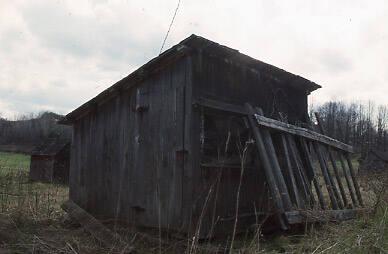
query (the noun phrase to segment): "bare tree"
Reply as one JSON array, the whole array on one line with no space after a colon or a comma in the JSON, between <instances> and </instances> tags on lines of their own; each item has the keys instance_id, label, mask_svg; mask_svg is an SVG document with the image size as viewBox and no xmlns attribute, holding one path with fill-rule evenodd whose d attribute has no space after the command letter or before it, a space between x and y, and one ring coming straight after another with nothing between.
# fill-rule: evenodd
<instances>
[{"instance_id":1,"label":"bare tree","mask_svg":"<svg viewBox=\"0 0 388 254\"><path fill-rule=\"evenodd\" d=\"M366 104L360 102L356 102L348 104L340 101L331 101L321 105L309 108L309 112L310 116L313 120L313 112L318 112L322 119L322 123L327 131L327 134L332 137L353 145L355 147L364 155L371 149L388 150L388 105L381 105L377 107L374 103L370 101Z\"/></svg>"}]
</instances>

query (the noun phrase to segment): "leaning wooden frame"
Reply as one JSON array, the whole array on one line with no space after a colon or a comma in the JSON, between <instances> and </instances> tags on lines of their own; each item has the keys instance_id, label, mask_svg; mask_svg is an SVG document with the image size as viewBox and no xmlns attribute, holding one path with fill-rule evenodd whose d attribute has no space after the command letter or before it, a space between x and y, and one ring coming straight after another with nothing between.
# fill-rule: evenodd
<instances>
[{"instance_id":1,"label":"leaning wooden frame","mask_svg":"<svg viewBox=\"0 0 388 254\"><path fill-rule=\"evenodd\" d=\"M339 141L326 136L321 128L322 134L309 129L303 128L263 116L263 111L259 108L254 108L248 103L243 107L206 99L199 99L196 104L206 107L243 115L248 121L268 187L275 209L273 213L278 218L280 226L284 229L288 229L290 225L308 222L341 221L354 218L358 212L363 210L364 205L350 155L354 152L352 147ZM319 181L322 176L323 182Z\"/></svg>"}]
</instances>

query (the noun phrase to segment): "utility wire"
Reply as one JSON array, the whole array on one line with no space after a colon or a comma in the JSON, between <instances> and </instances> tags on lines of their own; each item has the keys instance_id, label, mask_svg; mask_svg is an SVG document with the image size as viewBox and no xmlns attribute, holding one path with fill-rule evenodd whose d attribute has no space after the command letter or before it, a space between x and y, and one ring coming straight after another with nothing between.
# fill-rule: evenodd
<instances>
[{"instance_id":1,"label":"utility wire","mask_svg":"<svg viewBox=\"0 0 388 254\"><path fill-rule=\"evenodd\" d=\"M168 36L174 21L178 10L180 6L181 0L178 0L178 3L176 8L172 19L167 32L164 38L159 54L161 54L161 53L163 49Z\"/></svg>"}]
</instances>

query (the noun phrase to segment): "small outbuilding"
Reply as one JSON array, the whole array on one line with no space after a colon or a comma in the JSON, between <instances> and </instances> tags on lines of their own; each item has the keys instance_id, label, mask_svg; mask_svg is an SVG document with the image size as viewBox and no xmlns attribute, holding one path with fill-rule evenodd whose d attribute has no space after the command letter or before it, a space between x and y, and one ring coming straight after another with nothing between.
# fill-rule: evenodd
<instances>
[{"instance_id":1,"label":"small outbuilding","mask_svg":"<svg viewBox=\"0 0 388 254\"><path fill-rule=\"evenodd\" d=\"M245 230L273 207L258 158L248 151L241 186L240 177L242 169L241 160L245 144L250 142L251 134L245 119L233 111L234 106L243 107L248 102L254 107L262 108L265 116L282 120L300 126L308 121L307 96L320 86L304 78L245 55L235 50L198 36L192 35L155 58L64 117L61 123L73 126L70 172L70 199L97 218L112 218L138 226L159 228L176 232L209 236L216 232L229 232L235 221L237 193L239 210L238 224L241 230Z\"/></svg>"},{"instance_id":2,"label":"small outbuilding","mask_svg":"<svg viewBox=\"0 0 388 254\"><path fill-rule=\"evenodd\" d=\"M70 151L70 144L67 140L55 139L49 139L34 149L31 155L30 171L29 176L31 181L51 182L60 183L68 183L69 179Z\"/></svg>"},{"instance_id":3,"label":"small outbuilding","mask_svg":"<svg viewBox=\"0 0 388 254\"><path fill-rule=\"evenodd\" d=\"M388 170L388 152L380 151L375 149L371 149L367 154L365 158L362 161L360 167L360 172L366 173L367 172L381 172L385 170Z\"/></svg>"}]
</instances>

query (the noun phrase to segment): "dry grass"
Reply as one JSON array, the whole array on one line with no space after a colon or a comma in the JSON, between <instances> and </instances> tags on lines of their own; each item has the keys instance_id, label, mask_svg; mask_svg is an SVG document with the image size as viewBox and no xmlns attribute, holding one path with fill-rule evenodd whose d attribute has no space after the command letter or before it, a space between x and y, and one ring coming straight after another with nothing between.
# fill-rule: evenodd
<instances>
[{"instance_id":1,"label":"dry grass","mask_svg":"<svg viewBox=\"0 0 388 254\"><path fill-rule=\"evenodd\" d=\"M52 184L32 183L28 181L28 157L11 155L9 160L9 154L0 154L0 254L3 248L11 253L121 253L112 246L103 246L81 227L67 219L60 207L63 201L67 199L68 191L67 186ZM260 230L243 235L236 235L233 245L233 253L318 253L388 253L388 192L388 174L363 176L360 180L365 202L372 212L354 220L336 224L330 223L322 225L308 225L299 230L285 234L262 235ZM143 233L123 227L118 227L117 231L126 242L134 246L137 253L186 253L190 247L190 241L186 240L169 239L165 235L160 242L158 230ZM230 241L226 240L202 243L196 243L195 253L202 253L229 252Z\"/></svg>"}]
</instances>

